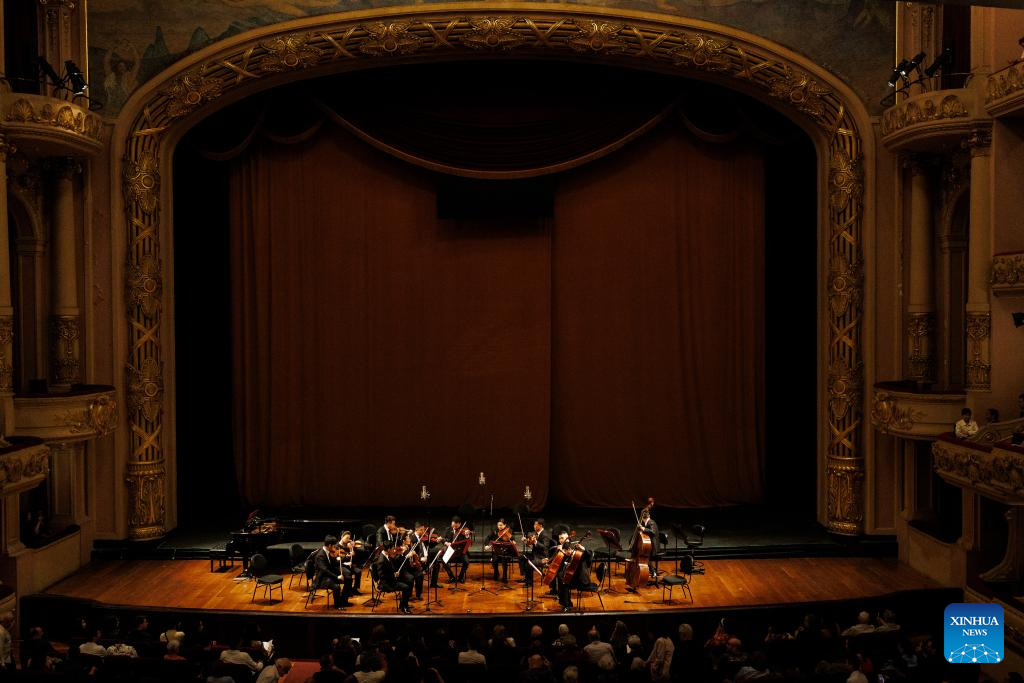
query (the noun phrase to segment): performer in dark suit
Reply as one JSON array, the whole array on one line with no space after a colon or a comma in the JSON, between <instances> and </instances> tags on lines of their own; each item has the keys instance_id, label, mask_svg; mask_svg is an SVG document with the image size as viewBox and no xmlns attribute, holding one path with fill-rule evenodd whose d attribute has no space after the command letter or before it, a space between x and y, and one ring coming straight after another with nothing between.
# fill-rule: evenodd
<instances>
[{"instance_id":1,"label":"performer in dark suit","mask_svg":"<svg viewBox=\"0 0 1024 683\"><path fill-rule=\"evenodd\" d=\"M317 553L315 559L316 573L314 579L316 588L327 588L332 591L334 598L334 607L338 609L352 605L348 600L352 583L352 576L342 577L341 568L338 558L331 556L337 552L337 539L330 535L324 538L324 545ZM344 591L340 588L344 584Z\"/></svg>"},{"instance_id":2,"label":"performer in dark suit","mask_svg":"<svg viewBox=\"0 0 1024 683\"><path fill-rule=\"evenodd\" d=\"M351 594L357 595L361 594L361 584L362 570L361 566L356 559L356 551L355 544L350 531L342 531L338 543L338 547L341 552L340 562L341 566L341 573L344 578L352 582Z\"/></svg>"},{"instance_id":3,"label":"performer in dark suit","mask_svg":"<svg viewBox=\"0 0 1024 683\"><path fill-rule=\"evenodd\" d=\"M571 588L581 588L590 585L590 567L593 555L592 551L583 547L581 543L570 542L568 532L563 532L559 534L558 544L550 550L552 557L559 548L568 553L553 583L557 586L558 599L564 613L572 610ZM583 553L580 562L574 574L570 580L565 580L566 571L572 559L572 552L578 549Z\"/></svg>"},{"instance_id":4,"label":"performer in dark suit","mask_svg":"<svg viewBox=\"0 0 1024 683\"><path fill-rule=\"evenodd\" d=\"M412 613L409 603L412 590L412 584L402 580L398 573L401 562L402 553L393 551L383 551L379 554L374 563L377 574L378 588L385 592L397 591L401 592L399 611L408 614ZM393 553L397 557L392 557Z\"/></svg>"},{"instance_id":5,"label":"performer in dark suit","mask_svg":"<svg viewBox=\"0 0 1024 683\"><path fill-rule=\"evenodd\" d=\"M449 583L464 583L468 565L468 561L465 550L456 552L445 566ZM438 545L437 552L443 554L454 541L468 539L471 535L469 528L464 528L460 517L456 516L452 518L450 527L443 536L443 543ZM434 563L432 579L432 585L436 585L441 559ZM451 564L461 565L458 577L452 572Z\"/></svg>"},{"instance_id":6,"label":"performer in dark suit","mask_svg":"<svg viewBox=\"0 0 1024 683\"><path fill-rule=\"evenodd\" d=\"M527 559L531 560L538 570L550 555L554 540L544 526L544 519L538 517L533 526L533 533L528 535L524 539L525 550L519 561L524 583L528 586L533 586L535 571L529 566Z\"/></svg>"},{"instance_id":7,"label":"performer in dark suit","mask_svg":"<svg viewBox=\"0 0 1024 683\"><path fill-rule=\"evenodd\" d=\"M376 543L378 548L392 548L401 541L395 516L389 515L385 517L384 524L376 531Z\"/></svg>"},{"instance_id":8,"label":"performer in dark suit","mask_svg":"<svg viewBox=\"0 0 1024 683\"><path fill-rule=\"evenodd\" d=\"M395 560L401 567L400 581L413 585L415 592L413 600L418 601L422 599L424 572L424 566L422 562L422 556L416 547L418 538L414 531L408 531L404 539L402 554L396 556Z\"/></svg>"},{"instance_id":9,"label":"performer in dark suit","mask_svg":"<svg viewBox=\"0 0 1024 683\"><path fill-rule=\"evenodd\" d=\"M499 565L501 568L501 576L500 580L503 584L508 582L508 561L507 557L499 556L494 547L494 542L509 544L512 540L512 530L508 527L504 518L500 518L496 525L496 529L485 538L484 552L491 551L492 553L491 562L493 570L493 580L499 581Z\"/></svg>"},{"instance_id":10,"label":"performer in dark suit","mask_svg":"<svg viewBox=\"0 0 1024 683\"><path fill-rule=\"evenodd\" d=\"M650 570L651 582L656 583L658 571L657 570L659 550L659 529L648 508L645 508L641 513L640 518L642 530L649 535L651 542L651 553Z\"/></svg>"}]
</instances>

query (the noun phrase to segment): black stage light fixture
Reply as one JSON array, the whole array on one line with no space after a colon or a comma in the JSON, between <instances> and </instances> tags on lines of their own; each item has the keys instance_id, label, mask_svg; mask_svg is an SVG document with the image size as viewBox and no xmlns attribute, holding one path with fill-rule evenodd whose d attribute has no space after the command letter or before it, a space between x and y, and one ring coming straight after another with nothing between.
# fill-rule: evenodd
<instances>
[{"instance_id":1,"label":"black stage light fixture","mask_svg":"<svg viewBox=\"0 0 1024 683\"><path fill-rule=\"evenodd\" d=\"M64 88L64 80L57 73L49 62L44 57L38 56L36 61L41 72L51 83L55 89L60 89Z\"/></svg>"},{"instance_id":2,"label":"black stage light fixture","mask_svg":"<svg viewBox=\"0 0 1024 683\"><path fill-rule=\"evenodd\" d=\"M1019 328L1024 326L1024 312L1012 312L1012 317L1015 327Z\"/></svg>"},{"instance_id":3,"label":"black stage light fixture","mask_svg":"<svg viewBox=\"0 0 1024 683\"><path fill-rule=\"evenodd\" d=\"M906 72L906 68L910 61L903 59L894 69L888 81L889 87L895 87L900 78L905 76Z\"/></svg>"},{"instance_id":4,"label":"black stage light fixture","mask_svg":"<svg viewBox=\"0 0 1024 683\"><path fill-rule=\"evenodd\" d=\"M87 82L83 74L77 65L71 60L65 60L66 76L65 80L71 83L71 92L76 95L83 95L88 88Z\"/></svg>"},{"instance_id":5,"label":"black stage light fixture","mask_svg":"<svg viewBox=\"0 0 1024 683\"><path fill-rule=\"evenodd\" d=\"M943 51L924 71L925 76L929 78L933 77L940 71L946 71L952 66L953 60L953 49L947 46Z\"/></svg>"}]
</instances>

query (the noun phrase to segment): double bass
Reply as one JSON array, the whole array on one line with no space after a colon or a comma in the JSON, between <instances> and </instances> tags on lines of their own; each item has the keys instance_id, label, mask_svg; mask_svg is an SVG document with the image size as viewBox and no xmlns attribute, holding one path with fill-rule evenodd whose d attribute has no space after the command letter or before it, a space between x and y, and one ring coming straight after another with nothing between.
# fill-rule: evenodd
<instances>
[{"instance_id":1,"label":"double bass","mask_svg":"<svg viewBox=\"0 0 1024 683\"><path fill-rule=\"evenodd\" d=\"M641 515L636 512L635 503L633 508L637 524L630 545L630 557L625 564L625 573L626 583L629 588L634 590L646 586L650 578L650 570L648 563L651 557L653 546L651 537L644 529L641 521L643 512L649 513L654 504L654 498L649 498L647 504L643 509Z\"/></svg>"}]
</instances>

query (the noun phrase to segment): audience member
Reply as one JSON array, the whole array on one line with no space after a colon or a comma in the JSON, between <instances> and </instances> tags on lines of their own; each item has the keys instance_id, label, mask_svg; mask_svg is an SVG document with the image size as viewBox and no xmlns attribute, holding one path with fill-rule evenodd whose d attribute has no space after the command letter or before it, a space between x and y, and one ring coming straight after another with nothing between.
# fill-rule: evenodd
<instances>
[{"instance_id":1,"label":"audience member","mask_svg":"<svg viewBox=\"0 0 1024 683\"><path fill-rule=\"evenodd\" d=\"M977 423L973 418L971 409L964 407L961 411L961 419L955 424L955 434L957 438L963 439L967 439L975 435L979 431L979 427Z\"/></svg>"},{"instance_id":2,"label":"audience member","mask_svg":"<svg viewBox=\"0 0 1024 683\"><path fill-rule=\"evenodd\" d=\"M841 635L845 637L852 636L875 631L875 626L871 624L871 614L865 611L861 611L858 616L858 620L856 624L842 631Z\"/></svg>"},{"instance_id":3,"label":"audience member","mask_svg":"<svg viewBox=\"0 0 1024 683\"><path fill-rule=\"evenodd\" d=\"M174 639L167 642L166 649L167 651L162 658L167 661L186 661L185 657L180 655L180 651L181 641Z\"/></svg>"},{"instance_id":4,"label":"audience member","mask_svg":"<svg viewBox=\"0 0 1024 683\"><path fill-rule=\"evenodd\" d=\"M344 670L338 667L334 656L330 654L320 657L320 670L314 673L311 678L312 683L342 683L347 676Z\"/></svg>"},{"instance_id":5,"label":"audience member","mask_svg":"<svg viewBox=\"0 0 1024 683\"><path fill-rule=\"evenodd\" d=\"M292 663L290 659L281 657L275 660L273 666L265 666L256 679L256 683L274 683L280 679L282 679L288 674L292 667Z\"/></svg>"},{"instance_id":6,"label":"audience member","mask_svg":"<svg viewBox=\"0 0 1024 683\"><path fill-rule=\"evenodd\" d=\"M671 680L670 672L675 646L671 639L663 635L656 640L649 656L646 661L646 665L651 677L651 681L659 682Z\"/></svg>"},{"instance_id":7,"label":"audience member","mask_svg":"<svg viewBox=\"0 0 1024 683\"><path fill-rule=\"evenodd\" d=\"M229 664L237 664L244 665L255 671L259 671L263 668L263 664L254 660L249 653L242 651L243 643L239 642L235 649L229 649L222 652L219 658L220 661Z\"/></svg>"},{"instance_id":8,"label":"audience member","mask_svg":"<svg viewBox=\"0 0 1024 683\"><path fill-rule=\"evenodd\" d=\"M589 643L583 649L591 663L596 664L605 656L611 656L613 661L615 661L614 651L611 645L607 642L601 641L599 632L596 626L592 626L587 635Z\"/></svg>"},{"instance_id":9,"label":"audience member","mask_svg":"<svg viewBox=\"0 0 1024 683\"><path fill-rule=\"evenodd\" d=\"M1000 415L998 410L994 408L989 408L986 412L986 425L997 423L1000 421Z\"/></svg>"},{"instance_id":10,"label":"audience member","mask_svg":"<svg viewBox=\"0 0 1024 683\"><path fill-rule=\"evenodd\" d=\"M102 632L98 629L94 629L90 640L80 645L79 652L84 655L103 657L107 654L107 649L98 643L102 638Z\"/></svg>"}]
</instances>

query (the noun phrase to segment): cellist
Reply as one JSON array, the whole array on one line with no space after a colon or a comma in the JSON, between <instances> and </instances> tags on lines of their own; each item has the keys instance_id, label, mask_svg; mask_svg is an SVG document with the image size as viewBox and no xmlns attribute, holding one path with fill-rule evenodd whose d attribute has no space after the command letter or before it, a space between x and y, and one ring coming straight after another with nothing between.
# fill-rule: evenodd
<instances>
[{"instance_id":1,"label":"cellist","mask_svg":"<svg viewBox=\"0 0 1024 683\"><path fill-rule=\"evenodd\" d=\"M558 536L558 541L551 551L552 558L560 550L568 556L577 549L582 552L582 559L571 581L564 581L563 578L565 566L569 563L563 562L562 568L557 575L553 583L557 590L559 603L562 608L562 612L569 612L572 608L571 595L570 591L572 587L581 588L590 584L590 568L593 552L586 548L580 543L570 541L570 535L568 531L561 531Z\"/></svg>"}]
</instances>

